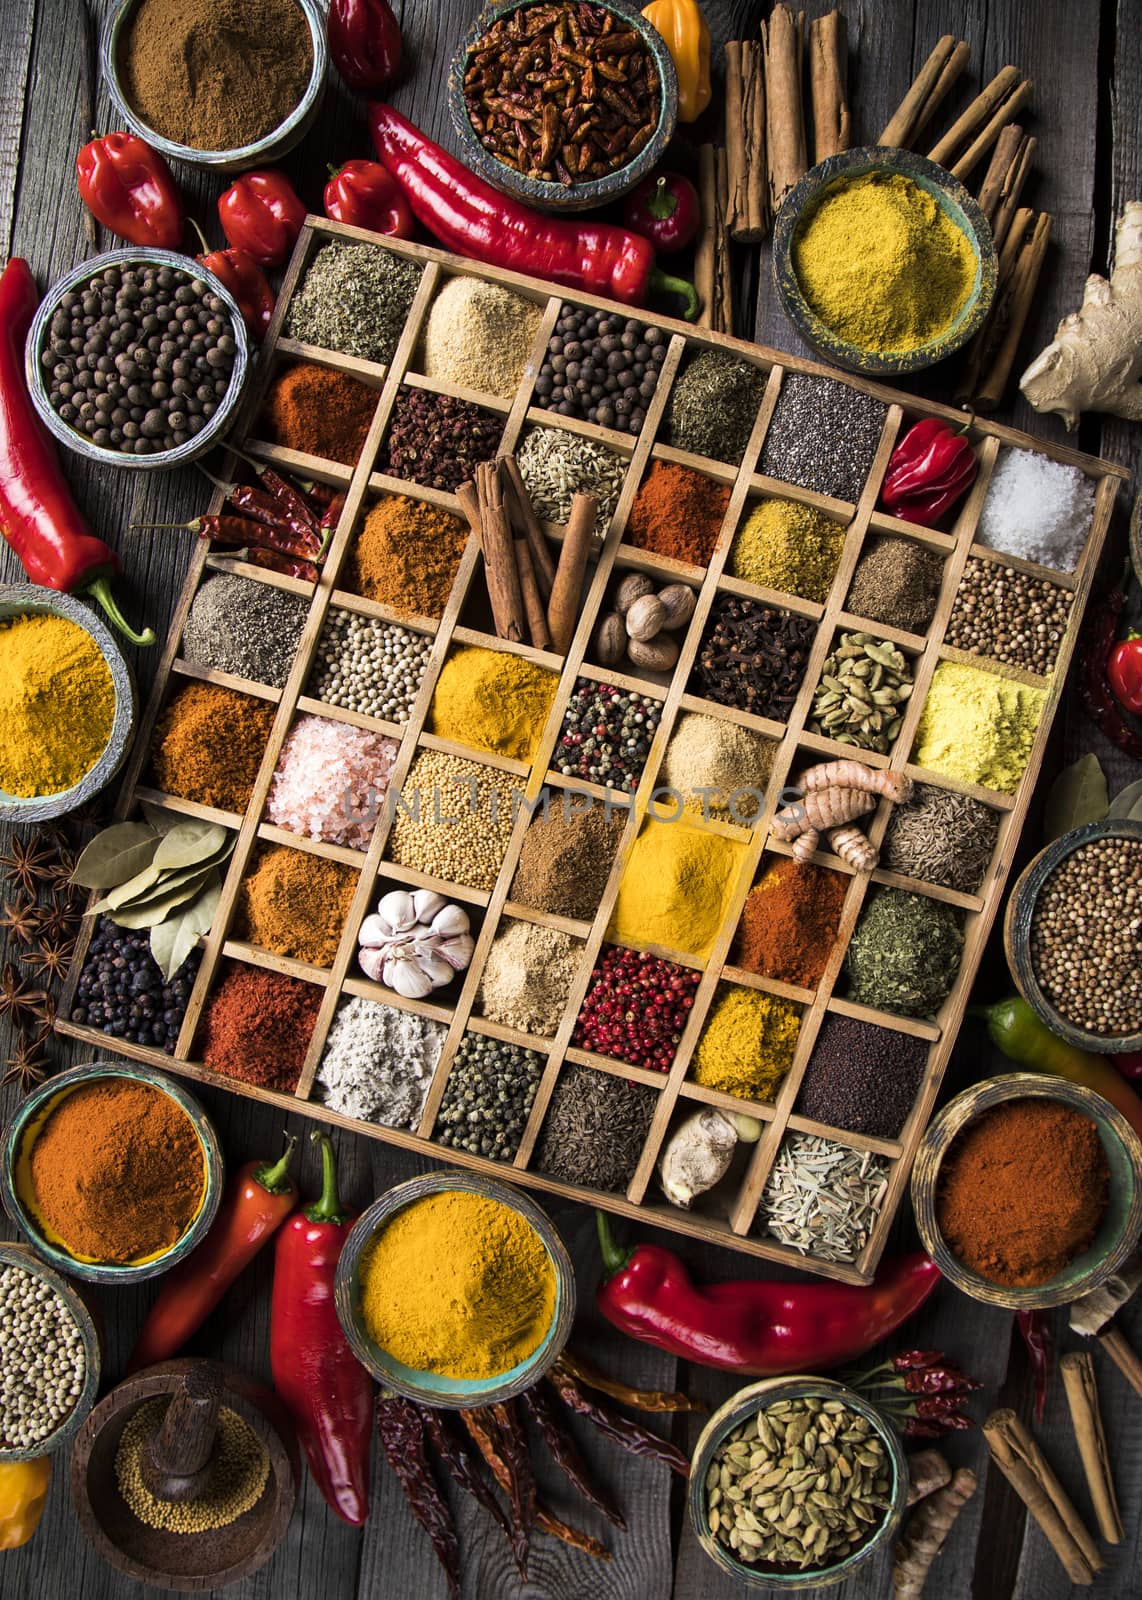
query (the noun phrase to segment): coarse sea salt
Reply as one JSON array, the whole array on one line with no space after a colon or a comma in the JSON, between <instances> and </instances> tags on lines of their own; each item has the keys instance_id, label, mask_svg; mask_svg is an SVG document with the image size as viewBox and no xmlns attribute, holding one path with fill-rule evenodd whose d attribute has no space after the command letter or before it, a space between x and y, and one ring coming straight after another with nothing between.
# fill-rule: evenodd
<instances>
[{"instance_id":1,"label":"coarse sea salt","mask_svg":"<svg viewBox=\"0 0 1142 1600\"><path fill-rule=\"evenodd\" d=\"M976 540L985 547L1062 571L1074 571L1093 519L1094 483L1077 468L1031 451L1008 447L1000 453L982 510Z\"/></svg>"},{"instance_id":2,"label":"coarse sea salt","mask_svg":"<svg viewBox=\"0 0 1142 1600\"><path fill-rule=\"evenodd\" d=\"M298 719L288 736L279 759L267 805L269 821L289 831L350 848L366 850L380 810L398 748L396 742L375 732L308 714Z\"/></svg>"}]
</instances>

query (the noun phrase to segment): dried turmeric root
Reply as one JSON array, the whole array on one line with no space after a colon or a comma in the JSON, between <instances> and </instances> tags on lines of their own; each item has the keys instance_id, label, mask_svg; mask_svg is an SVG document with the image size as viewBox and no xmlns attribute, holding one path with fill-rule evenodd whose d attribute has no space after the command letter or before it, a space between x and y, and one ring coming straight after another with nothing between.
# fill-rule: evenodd
<instances>
[{"instance_id":1,"label":"dried turmeric root","mask_svg":"<svg viewBox=\"0 0 1142 1600\"><path fill-rule=\"evenodd\" d=\"M956 1471L949 1484L922 1500L910 1518L897 1545L893 1574L894 1600L920 1600L931 1564L943 1545L961 1509L974 1493L977 1485L976 1474L970 1469L962 1468Z\"/></svg>"},{"instance_id":2,"label":"dried turmeric root","mask_svg":"<svg viewBox=\"0 0 1142 1600\"><path fill-rule=\"evenodd\" d=\"M819 845L819 831L815 828L809 827L795 838L792 847L792 853L795 860L802 864L806 864L810 862Z\"/></svg>"},{"instance_id":3,"label":"dried turmeric root","mask_svg":"<svg viewBox=\"0 0 1142 1600\"><path fill-rule=\"evenodd\" d=\"M799 776L798 785L805 794L836 788L861 790L886 797L895 804L905 803L911 798L913 787L912 780L903 774L873 768L853 759L840 759L810 767Z\"/></svg>"},{"instance_id":4,"label":"dried turmeric root","mask_svg":"<svg viewBox=\"0 0 1142 1600\"><path fill-rule=\"evenodd\" d=\"M878 852L859 828L851 825L829 829L828 838L834 852L858 872L873 871L878 861Z\"/></svg>"},{"instance_id":5,"label":"dried turmeric root","mask_svg":"<svg viewBox=\"0 0 1142 1600\"><path fill-rule=\"evenodd\" d=\"M812 827L818 831L842 825L875 809L877 802L874 794L854 788L833 788L807 793L802 799L784 808L773 819L773 831L779 839L789 842Z\"/></svg>"}]
</instances>

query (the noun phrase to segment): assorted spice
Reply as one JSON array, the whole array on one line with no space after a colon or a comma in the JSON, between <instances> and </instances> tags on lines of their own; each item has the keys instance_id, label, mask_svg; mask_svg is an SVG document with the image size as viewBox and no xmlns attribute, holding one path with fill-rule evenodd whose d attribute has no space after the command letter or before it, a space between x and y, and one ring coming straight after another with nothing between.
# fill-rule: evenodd
<instances>
[{"instance_id":1,"label":"assorted spice","mask_svg":"<svg viewBox=\"0 0 1142 1600\"><path fill-rule=\"evenodd\" d=\"M1064 572L1073 571L1093 520L1094 484L1080 469L1029 450L1006 447L999 454L988 488L975 535L976 542L988 548Z\"/></svg>"},{"instance_id":2,"label":"assorted spice","mask_svg":"<svg viewBox=\"0 0 1142 1600\"><path fill-rule=\"evenodd\" d=\"M825 662L814 694L808 724L809 731L846 744L887 754L902 729L906 704L911 695L914 680L909 660L896 644L862 632L842 632Z\"/></svg>"},{"instance_id":3,"label":"assorted spice","mask_svg":"<svg viewBox=\"0 0 1142 1600\"><path fill-rule=\"evenodd\" d=\"M605 445L559 428L538 426L527 430L518 452L519 473L537 516L548 522L562 525L570 519L573 497L579 492L597 497L596 531L601 534L605 531L617 507L628 467L627 459Z\"/></svg>"},{"instance_id":4,"label":"assorted spice","mask_svg":"<svg viewBox=\"0 0 1142 1600\"><path fill-rule=\"evenodd\" d=\"M322 245L315 253L290 304L285 328L288 338L386 365L392 358L421 278L420 266L377 246L337 239Z\"/></svg>"},{"instance_id":5,"label":"assorted spice","mask_svg":"<svg viewBox=\"0 0 1142 1600\"><path fill-rule=\"evenodd\" d=\"M980 785L1003 793L1013 793L1019 785L1033 746L1046 700L1046 691L955 662L940 659L936 665L917 728L912 760L916 765L965 783Z\"/></svg>"},{"instance_id":6,"label":"assorted spice","mask_svg":"<svg viewBox=\"0 0 1142 1600\"><path fill-rule=\"evenodd\" d=\"M258 851L240 888L238 903L239 936L274 953L319 967L332 966L357 886L357 874L350 868L299 849L269 844Z\"/></svg>"},{"instance_id":7,"label":"assorted spice","mask_svg":"<svg viewBox=\"0 0 1142 1600\"><path fill-rule=\"evenodd\" d=\"M720 594L714 601L693 672L691 692L726 706L777 721L787 721L802 682L816 632L816 623L801 616L736 595Z\"/></svg>"},{"instance_id":8,"label":"assorted spice","mask_svg":"<svg viewBox=\"0 0 1142 1600\"><path fill-rule=\"evenodd\" d=\"M570 989L581 959L581 944L567 933L526 922L505 919L488 953L477 996L477 1008L484 1017L517 1031L540 1037L553 1037L562 1017Z\"/></svg>"},{"instance_id":9,"label":"assorted spice","mask_svg":"<svg viewBox=\"0 0 1142 1600\"><path fill-rule=\"evenodd\" d=\"M736 465L742 461L757 415L768 378L764 369L726 351L703 349L692 357L673 386L665 417L665 439L669 446Z\"/></svg>"},{"instance_id":10,"label":"assorted spice","mask_svg":"<svg viewBox=\"0 0 1142 1600\"><path fill-rule=\"evenodd\" d=\"M730 959L746 971L811 989L818 985L837 939L842 908L849 880L839 873L781 856L763 858L765 868L746 900Z\"/></svg>"},{"instance_id":11,"label":"assorted spice","mask_svg":"<svg viewBox=\"0 0 1142 1600\"><path fill-rule=\"evenodd\" d=\"M572 691L552 759L552 767L566 777L579 777L615 790L633 792L638 786L661 716L661 701L641 693L580 677Z\"/></svg>"},{"instance_id":12,"label":"assorted spice","mask_svg":"<svg viewBox=\"0 0 1142 1600\"><path fill-rule=\"evenodd\" d=\"M468 539L468 529L458 518L425 502L398 495L381 497L369 508L349 550L343 582L344 586L403 615L420 615L439 618L445 611Z\"/></svg>"},{"instance_id":13,"label":"assorted spice","mask_svg":"<svg viewBox=\"0 0 1142 1600\"><path fill-rule=\"evenodd\" d=\"M316 1093L327 1108L359 1120L412 1129L418 1126L426 1095L447 1031L443 1024L388 1005L355 996L339 1009L333 1022L316 1076Z\"/></svg>"},{"instance_id":14,"label":"assorted spice","mask_svg":"<svg viewBox=\"0 0 1142 1600\"><path fill-rule=\"evenodd\" d=\"M4 1361L0 1379L0 1449L31 1450L55 1432L72 1411L82 1391L87 1369L86 1352L76 1319L60 1295L39 1275L8 1262L0 1266L0 1325L4 1332ZM51 1353L51 1362L44 1361L45 1351Z\"/></svg>"},{"instance_id":15,"label":"assorted spice","mask_svg":"<svg viewBox=\"0 0 1142 1600\"><path fill-rule=\"evenodd\" d=\"M650 819L645 823L632 848L621 878L607 934L616 941L635 946L653 945L707 959L721 931L748 847L742 842L683 823Z\"/></svg>"},{"instance_id":16,"label":"assorted spice","mask_svg":"<svg viewBox=\"0 0 1142 1600\"><path fill-rule=\"evenodd\" d=\"M851 503L859 500L878 448L887 415L885 403L833 379L788 371L783 378L780 393L765 439L758 470L766 476Z\"/></svg>"},{"instance_id":17,"label":"assorted spice","mask_svg":"<svg viewBox=\"0 0 1142 1600\"><path fill-rule=\"evenodd\" d=\"M911 1111L924 1077L929 1046L923 1041L880 1025L828 1012L816 1039L796 1098L796 1114L841 1130L887 1139L897 1139Z\"/></svg>"},{"instance_id":18,"label":"assorted spice","mask_svg":"<svg viewBox=\"0 0 1142 1600\"><path fill-rule=\"evenodd\" d=\"M726 983L715 1002L699 1040L692 1065L691 1076L698 1084L753 1102L772 1102L791 1065L800 1029L801 1016L798 1008L786 1000L752 989Z\"/></svg>"},{"instance_id":19,"label":"assorted spice","mask_svg":"<svg viewBox=\"0 0 1142 1600\"><path fill-rule=\"evenodd\" d=\"M176 689L157 722L151 759L156 785L163 792L241 815L248 806L277 708L270 703L216 685L192 682Z\"/></svg>"},{"instance_id":20,"label":"assorted spice","mask_svg":"<svg viewBox=\"0 0 1142 1600\"><path fill-rule=\"evenodd\" d=\"M473 646L462 646L451 653L440 671L430 708L428 729L439 737L476 749L530 763L534 756L557 690L558 675L517 656Z\"/></svg>"},{"instance_id":21,"label":"assorted spice","mask_svg":"<svg viewBox=\"0 0 1142 1600\"><path fill-rule=\"evenodd\" d=\"M505 422L499 414L484 410L471 402L417 388L402 386L396 397L387 434L377 458L377 471L438 490L453 491L473 476L478 465L495 457Z\"/></svg>"},{"instance_id":22,"label":"assorted spice","mask_svg":"<svg viewBox=\"0 0 1142 1600\"><path fill-rule=\"evenodd\" d=\"M282 748L267 801L267 815L271 823L292 832L362 851L366 850L383 803L398 747L393 740L372 731L308 714L297 719Z\"/></svg>"},{"instance_id":23,"label":"assorted spice","mask_svg":"<svg viewBox=\"0 0 1142 1600\"><path fill-rule=\"evenodd\" d=\"M730 499L730 489L692 468L674 463L654 460L633 502L624 533L624 542L652 553L705 568L712 556Z\"/></svg>"},{"instance_id":24,"label":"assorted spice","mask_svg":"<svg viewBox=\"0 0 1142 1600\"><path fill-rule=\"evenodd\" d=\"M492 889L501 868L513 827L516 784L507 774L438 751L424 750L417 754L398 800L386 849L388 860L425 872L438 879L478 889Z\"/></svg>"},{"instance_id":25,"label":"assorted spice","mask_svg":"<svg viewBox=\"0 0 1142 1600\"><path fill-rule=\"evenodd\" d=\"M432 302L422 340L421 369L427 378L509 399L513 398L520 384L543 314L543 306L497 284L465 275L449 278Z\"/></svg>"},{"instance_id":26,"label":"assorted spice","mask_svg":"<svg viewBox=\"0 0 1142 1600\"><path fill-rule=\"evenodd\" d=\"M915 784L911 799L894 807L881 850L881 865L892 871L968 894L978 893L993 856L998 837L1001 814L975 798L928 784Z\"/></svg>"},{"instance_id":27,"label":"assorted spice","mask_svg":"<svg viewBox=\"0 0 1142 1600\"><path fill-rule=\"evenodd\" d=\"M966 563L945 632L945 643L973 654L987 656L1006 665L1042 675L1052 672L1072 608L1073 593L1052 583L972 555Z\"/></svg>"},{"instance_id":28,"label":"assorted spice","mask_svg":"<svg viewBox=\"0 0 1142 1600\"><path fill-rule=\"evenodd\" d=\"M935 615L943 573L942 554L907 539L881 535L866 541L856 566L844 607L851 614L919 635L925 634Z\"/></svg>"},{"instance_id":29,"label":"assorted spice","mask_svg":"<svg viewBox=\"0 0 1142 1600\"><path fill-rule=\"evenodd\" d=\"M420 687L432 645L431 637L401 626L331 606L326 618L306 693L331 705L400 725L408 721Z\"/></svg>"},{"instance_id":30,"label":"assorted spice","mask_svg":"<svg viewBox=\"0 0 1142 1600\"><path fill-rule=\"evenodd\" d=\"M747 827L760 816L777 748L775 741L737 723L695 712L683 712L678 718L660 768L658 794L664 787L681 796L686 810L697 812L706 820L711 814Z\"/></svg>"},{"instance_id":31,"label":"assorted spice","mask_svg":"<svg viewBox=\"0 0 1142 1600\"><path fill-rule=\"evenodd\" d=\"M540 911L586 921L592 919L599 905L627 819L626 810L574 795L569 791L556 791L534 816L525 835L509 899Z\"/></svg>"},{"instance_id":32,"label":"assorted spice","mask_svg":"<svg viewBox=\"0 0 1142 1600\"><path fill-rule=\"evenodd\" d=\"M597 960L574 1028L573 1045L648 1070L669 1071L700 981L700 973L653 955L614 945L605 945Z\"/></svg>"},{"instance_id":33,"label":"assorted spice","mask_svg":"<svg viewBox=\"0 0 1142 1600\"><path fill-rule=\"evenodd\" d=\"M300 362L286 367L273 381L266 396L263 419L268 440L284 448L352 467L357 463L377 409L378 391L350 374L308 362Z\"/></svg>"},{"instance_id":34,"label":"assorted spice","mask_svg":"<svg viewBox=\"0 0 1142 1600\"><path fill-rule=\"evenodd\" d=\"M95 639L85 629L65 617L44 613L28 613L0 622L0 720L6 732L0 754L0 790L10 796L28 798L58 794L77 785L98 761L111 735L116 706L116 691L109 668Z\"/></svg>"},{"instance_id":35,"label":"assorted spice","mask_svg":"<svg viewBox=\"0 0 1142 1600\"><path fill-rule=\"evenodd\" d=\"M197 591L186 619L180 643L180 658L192 664L208 667L278 689L283 688L294 660L309 611L309 601L293 593L233 575L219 573L208 577Z\"/></svg>"},{"instance_id":36,"label":"assorted spice","mask_svg":"<svg viewBox=\"0 0 1142 1600\"><path fill-rule=\"evenodd\" d=\"M824 1261L854 1261L869 1242L888 1188L888 1162L882 1157L846 1146L823 1136L789 1132L784 1138L763 1192L755 1227L789 1248Z\"/></svg>"},{"instance_id":37,"label":"assorted spice","mask_svg":"<svg viewBox=\"0 0 1142 1600\"><path fill-rule=\"evenodd\" d=\"M1107 1037L1142 1029L1142 946L1138 907L1142 899L1142 841L1126 837L1111 837L1089 841L1067 855L1045 881L1036 901L1030 932L1030 949L1035 976L1049 1002L1072 1024Z\"/></svg>"},{"instance_id":38,"label":"assorted spice","mask_svg":"<svg viewBox=\"0 0 1142 1600\"><path fill-rule=\"evenodd\" d=\"M320 1006L322 991L311 984L271 970L227 961L204 1011L200 1042L204 1064L218 1075L288 1094L295 1091Z\"/></svg>"},{"instance_id":39,"label":"assorted spice","mask_svg":"<svg viewBox=\"0 0 1142 1600\"><path fill-rule=\"evenodd\" d=\"M959 913L945 903L895 888L877 886L869 895L848 946L845 959L849 1000L907 1016L932 1017L948 995L959 967L964 942Z\"/></svg>"},{"instance_id":40,"label":"assorted spice","mask_svg":"<svg viewBox=\"0 0 1142 1600\"><path fill-rule=\"evenodd\" d=\"M538 1170L569 1183L615 1192L626 1189L634 1175L652 1120L657 1094L648 1087L579 1065L567 1065L560 1073L544 1120L534 1162Z\"/></svg>"},{"instance_id":41,"label":"assorted spice","mask_svg":"<svg viewBox=\"0 0 1142 1600\"><path fill-rule=\"evenodd\" d=\"M537 406L563 416L574 417L623 432L638 434L644 426L668 347L667 335L660 329L591 308L564 301L533 389Z\"/></svg>"},{"instance_id":42,"label":"assorted spice","mask_svg":"<svg viewBox=\"0 0 1142 1600\"><path fill-rule=\"evenodd\" d=\"M446 1148L461 1149L489 1160L512 1161L524 1133L543 1068L543 1057L533 1050L469 1031L459 1043L434 1125L433 1138Z\"/></svg>"},{"instance_id":43,"label":"assorted spice","mask_svg":"<svg viewBox=\"0 0 1142 1600\"><path fill-rule=\"evenodd\" d=\"M730 553L729 567L733 577L819 603L826 599L840 560L845 535L844 528L814 508L791 500L774 498L760 502L737 530Z\"/></svg>"}]
</instances>

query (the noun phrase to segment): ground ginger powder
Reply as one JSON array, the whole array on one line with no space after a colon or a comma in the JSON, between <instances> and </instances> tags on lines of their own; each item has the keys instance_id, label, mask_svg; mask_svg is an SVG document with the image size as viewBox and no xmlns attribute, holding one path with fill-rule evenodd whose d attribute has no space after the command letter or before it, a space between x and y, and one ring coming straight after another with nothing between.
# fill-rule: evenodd
<instances>
[{"instance_id":1,"label":"ground ginger powder","mask_svg":"<svg viewBox=\"0 0 1142 1600\"><path fill-rule=\"evenodd\" d=\"M647 822L634 844L619 889L607 938L639 949L651 945L707 958L725 921L731 898L748 849L744 843L682 823L665 820Z\"/></svg>"},{"instance_id":2,"label":"ground ginger powder","mask_svg":"<svg viewBox=\"0 0 1142 1600\"><path fill-rule=\"evenodd\" d=\"M1046 691L970 666L942 660L937 664L919 723L913 757L914 763L928 770L1005 793L1015 792L1029 759L1046 700Z\"/></svg>"},{"instance_id":3,"label":"ground ginger powder","mask_svg":"<svg viewBox=\"0 0 1142 1600\"><path fill-rule=\"evenodd\" d=\"M914 181L899 174L870 173L832 183L802 226L793 245L791 262L807 304L835 335L862 349L875 352L909 351L934 341L955 322L971 294L976 278L976 257L967 235L946 215L932 195Z\"/></svg>"},{"instance_id":4,"label":"ground ginger powder","mask_svg":"<svg viewBox=\"0 0 1142 1600\"><path fill-rule=\"evenodd\" d=\"M456 1379L485 1379L507 1372L533 1354L543 1342L555 1314L556 1282L552 1260L539 1234L526 1219L508 1207L474 1192L456 1191L427 1195L400 1211L365 1252L360 1267L361 1310L367 1332L377 1345L408 1367Z\"/></svg>"}]
</instances>

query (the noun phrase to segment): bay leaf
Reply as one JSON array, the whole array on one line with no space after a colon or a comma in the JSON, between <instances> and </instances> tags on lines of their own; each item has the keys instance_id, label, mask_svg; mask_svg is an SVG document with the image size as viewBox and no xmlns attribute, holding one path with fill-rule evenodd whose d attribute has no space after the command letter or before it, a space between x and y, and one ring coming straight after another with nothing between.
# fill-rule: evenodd
<instances>
[{"instance_id":1,"label":"bay leaf","mask_svg":"<svg viewBox=\"0 0 1142 1600\"><path fill-rule=\"evenodd\" d=\"M1096 754L1089 752L1059 774L1052 786L1047 799L1044 818L1044 842L1048 843L1085 823L1105 818L1108 812L1108 793L1106 779Z\"/></svg>"},{"instance_id":2,"label":"bay leaf","mask_svg":"<svg viewBox=\"0 0 1142 1600\"><path fill-rule=\"evenodd\" d=\"M202 892L202 882L197 880L143 906L129 905L110 913L111 920L119 927L135 930L152 927L161 922L175 909L194 899Z\"/></svg>"},{"instance_id":3,"label":"bay leaf","mask_svg":"<svg viewBox=\"0 0 1142 1600\"><path fill-rule=\"evenodd\" d=\"M153 885L159 882L162 871L152 862L146 868L115 888L92 908L91 914L105 911L109 912L126 905L143 894Z\"/></svg>"},{"instance_id":4,"label":"bay leaf","mask_svg":"<svg viewBox=\"0 0 1142 1600\"><path fill-rule=\"evenodd\" d=\"M149 823L160 835L164 835L180 824L184 819L181 813L169 811L158 805L147 800L142 800L141 805L144 815Z\"/></svg>"},{"instance_id":5,"label":"bay leaf","mask_svg":"<svg viewBox=\"0 0 1142 1600\"><path fill-rule=\"evenodd\" d=\"M216 873L212 881L190 902L151 929L150 940L151 953L162 973L164 980L168 982L185 962L195 947L200 936L208 932L219 904L221 893L221 880Z\"/></svg>"},{"instance_id":6,"label":"bay leaf","mask_svg":"<svg viewBox=\"0 0 1142 1600\"><path fill-rule=\"evenodd\" d=\"M84 888L102 890L113 889L136 875L149 865L160 842L160 835L148 823L135 821L115 824L101 831L82 851L70 881Z\"/></svg>"},{"instance_id":7,"label":"bay leaf","mask_svg":"<svg viewBox=\"0 0 1142 1600\"><path fill-rule=\"evenodd\" d=\"M170 897L177 890L197 883L200 887L214 867L209 863L202 866L189 867L180 871L162 875L157 883L135 898L119 907L118 910L136 910Z\"/></svg>"},{"instance_id":8,"label":"bay leaf","mask_svg":"<svg viewBox=\"0 0 1142 1600\"><path fill-rule=\"evenodd\" d=\"M1109 817L1115 819L1125 819L1142 820L1142 778L1122 789L1114 798L1107 813Z\"/></svg>"},{"instance_id":9,"label":"bay leaf","mask_svg":"<svg viewBox=\"0 0 1142 1600\"><path fill-rule=\"evenodd\" d=\"M187 819L165 834L155 854L154 864L164 870L175 870L191 866L213 855L225 841L227 831L221 825L196 819Z\"/></svg>"}]
</instances>

